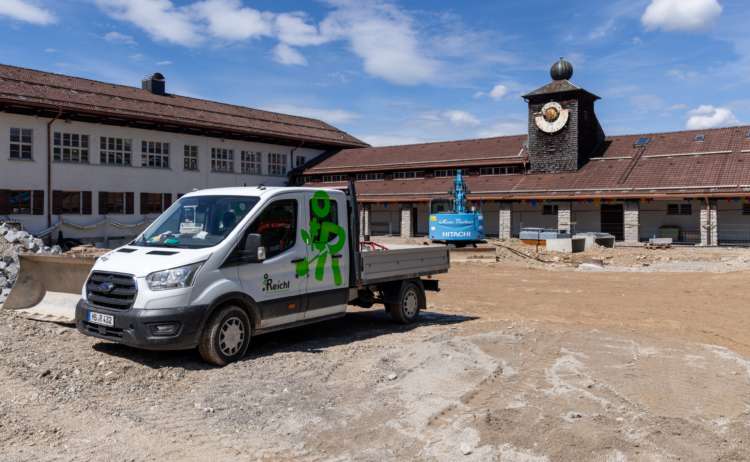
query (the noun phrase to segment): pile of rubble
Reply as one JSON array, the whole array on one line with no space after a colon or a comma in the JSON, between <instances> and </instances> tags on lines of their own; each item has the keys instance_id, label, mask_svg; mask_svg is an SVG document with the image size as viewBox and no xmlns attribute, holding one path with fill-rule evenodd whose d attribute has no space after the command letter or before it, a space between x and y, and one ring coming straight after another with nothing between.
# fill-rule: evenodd
<instances>
[{"instance_id":1,"label":"pile of rubble","mask_svg":"<svg viewBox=\"0 0 750 462\"><path fill-rule=\"evenodd\" d=\"M16 281L19 269L18 253L30 253L48 255L54 255L61 254L63 250L58 246L47 247L42 240L35 237L29 233L4 224L0 224L0 305L4 302Z\"/></svg>"}]
</instances>

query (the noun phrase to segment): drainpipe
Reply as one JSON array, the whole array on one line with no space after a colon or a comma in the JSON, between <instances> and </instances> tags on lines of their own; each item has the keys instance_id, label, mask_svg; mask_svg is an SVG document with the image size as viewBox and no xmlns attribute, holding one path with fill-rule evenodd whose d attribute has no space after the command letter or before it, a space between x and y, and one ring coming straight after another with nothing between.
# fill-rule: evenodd
<instances>
[{"instance_id":1,"label":"drainpipe","mask_svg":"<svg viewBox=\"0 0 750 462\"><path fill-rule=\"evenodd\" d=\"M47 228L51 227L52 221L52 208L53 204L52 195L52 124L60 118L62 114L62 108L58 108L58 112L53 119L50 120L47 124ZM50 244L51 242L51 236L50 239Z\"/></svg>"}]
</instances>

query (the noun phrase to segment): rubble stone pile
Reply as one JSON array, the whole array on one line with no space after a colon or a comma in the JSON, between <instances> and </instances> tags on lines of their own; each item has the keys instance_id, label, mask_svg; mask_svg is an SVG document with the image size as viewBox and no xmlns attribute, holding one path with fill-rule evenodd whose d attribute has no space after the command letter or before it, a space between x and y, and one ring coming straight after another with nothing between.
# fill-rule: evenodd
<instances>
[{"instance_id":1,"label":"rubble stone pile","mask_svg":"<svg viewBox=\"0 0 750 462\"><path fill-rule=\"evenodd\" d=\"M58 246L47 247L42 240L33 236L29 233L4 224L0 224L0 304L4 303L6 299L17 279L19 268L19 264L18 253L30 253L46 255L54 255L61 254L63 250Z\"/></svg>"}]
</instances>

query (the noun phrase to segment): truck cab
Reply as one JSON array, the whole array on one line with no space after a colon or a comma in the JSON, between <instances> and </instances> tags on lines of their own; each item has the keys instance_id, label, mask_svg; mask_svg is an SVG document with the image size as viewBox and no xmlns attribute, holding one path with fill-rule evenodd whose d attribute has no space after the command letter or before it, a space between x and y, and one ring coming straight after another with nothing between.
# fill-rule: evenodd
<instances>
[{"instance_id":1,"label":"truck cab","mask_svg":"<svg viewBox=\"0 0 750 462\"><path fill-rule=\"evenodd\" d=\"M343 316L350 302L370 307L377 300L400 312L391 314L401 322L412 322L425 305L424 284L420 279L421 271L410 271L402 276L393 261L375 260L366 269L360 249L355 197L340 190L309 188L260 187L254 188L224 188L200 191L184 195L132 242L97 259L83 290L76 311L76 325L83 334L146 349L188 349L197 347L205 360L218 366L242 358L253 335ZM444 263L426 273L432 274L447 271L447 254ZM377 280L366 281L366 274L377 275ZM397 306L401 300L406 302L405 311ZM429 281L428 288L437 288L435 281Z\"/></svg>"}]
</instances>

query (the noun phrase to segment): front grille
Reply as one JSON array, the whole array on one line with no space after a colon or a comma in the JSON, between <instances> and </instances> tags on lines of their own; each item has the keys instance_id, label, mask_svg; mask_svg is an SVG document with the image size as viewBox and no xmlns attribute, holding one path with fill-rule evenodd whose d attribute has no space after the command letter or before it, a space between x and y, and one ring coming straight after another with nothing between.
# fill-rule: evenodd
<instances>
[{"instance_id":1,"label":"front grille","mask_svg":"<svg viewBox=\"0 0 750 462\"><path fill-rule=\"evenodd\" d=\"M131 308L135 300L137 292L136 282L132 276L123 274L99 272L93 272L86 284L87 298L90 303L97 306L120 310L126 310Z\"/></svg>"},{"instance_id":2,"label":"front grille","mask_svg":"<svg viewBox=\"0 0 750 462\"><path fill-rule=\"evenodd\" d=\"M83 323L84 327L88 332L101 335L107 337L118 339L122 338L124 330L119 328L109 327L98 325L85 321Z\"/></svg>"}]
</instances>

